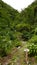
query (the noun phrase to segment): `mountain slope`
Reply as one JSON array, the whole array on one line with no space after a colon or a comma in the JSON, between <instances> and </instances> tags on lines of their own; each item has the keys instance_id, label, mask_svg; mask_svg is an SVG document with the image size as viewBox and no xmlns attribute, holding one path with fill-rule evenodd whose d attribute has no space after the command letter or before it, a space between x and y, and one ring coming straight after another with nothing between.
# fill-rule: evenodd
<instances>
[{"instance_id":1,"label":"mountain slope","mask_svg":"<svg viewBox=\"0 0 37 65\"><path fill-rule=\"evenodd\" d=\"M13 48L14 46L17 46L18 43L19 42L15 34L17 33L15 32L15 24L16 24L17 20L16 20L18 17L17 16L19 14L18 11L12 8L10 6L4 3L3 1L0 1L0 56L3 53L3 55L9 53L11 51L11 48ZM17 41L18 41L18 42ZM17 42L17 43L16 43Z\"/></svg>"},{"instance_id":2,"label":"mountain slope","mask_svg":"<svg viewBox=\"0 0 37 65\"><path fill-rule=\"evenodd\" d=\"M33 2L30 6L27 7L29 8L24 9L20 14L20 22L21 22L18 27L21 32L23 32L23 37L26 38L24 37L29 38L31 38L34 33L35 28L37 28L37 1ZM27 32L27 33L26 34L26 32Z\"/></svg>"}]
</instances>

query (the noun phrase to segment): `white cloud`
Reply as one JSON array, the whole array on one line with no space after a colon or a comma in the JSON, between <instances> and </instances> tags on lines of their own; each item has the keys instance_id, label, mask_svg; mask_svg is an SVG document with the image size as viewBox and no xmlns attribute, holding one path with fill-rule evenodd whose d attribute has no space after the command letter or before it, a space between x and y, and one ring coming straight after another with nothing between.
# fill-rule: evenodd
<instances>
[{"instance_id":1,"label":"white cloud","mask_svg":"<svg viewBox=\"0 0 37 65\"><path fill-rule=\"evenodd\" d=\"M22 11L20 10L25 8L33 2L35 0L2 0L11 6L19 11Z\"/></svg>"}]
</instances>

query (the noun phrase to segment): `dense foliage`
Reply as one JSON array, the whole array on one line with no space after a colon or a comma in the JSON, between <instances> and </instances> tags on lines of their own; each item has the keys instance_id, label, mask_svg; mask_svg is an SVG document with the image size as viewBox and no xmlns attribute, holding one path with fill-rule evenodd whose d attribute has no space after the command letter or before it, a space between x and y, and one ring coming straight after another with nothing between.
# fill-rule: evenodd
<instances>
[{"instance_id":1,"label":"dense foliage","mask_svg":"<svg viewBox=\"0 0 37 65\"><path fill-rule=\"evenodd\" d=\"M19 17L17 15L19 14L18 11L12 8L6 4L2 1L0 1L0 54L1 56L3 52L3 56L9 54L10 53L12 48L15 46L19 46L21 42L19 41L16 34L17 34L20 35L20 33L18 34L18 33L15 28L15 26L17 22L17 20L15 20Z\"/></svg>"},{"instance_id":2,"label":"dense foliage","mask_svg":"<svg viewBox=\"0 0 37 65\"><path fill-rule=\"evenodd\" d=\"M29 7L21 11L21 13L20 13L16 10L8 5L2 1L0 0L0 56L5 56L6 55L10 53L12 48L16 46L17 48L20 44L21 46L21 40L26 41L28 41L29 45L34 43L34 48L36 44L36 48L37 46L37 1L33 2L30 6L27 6ZM30 54L35 52L33 51L31 52L30 53ZM33 48L32 46L30 50ZM37 48L35 49L37 50ZM29 46L29 48L30 48L30 47ZM3 52L3 55L2 54ZM35 53L35 55L36 55L36 54Z\"/></svg>"}]
</instances>

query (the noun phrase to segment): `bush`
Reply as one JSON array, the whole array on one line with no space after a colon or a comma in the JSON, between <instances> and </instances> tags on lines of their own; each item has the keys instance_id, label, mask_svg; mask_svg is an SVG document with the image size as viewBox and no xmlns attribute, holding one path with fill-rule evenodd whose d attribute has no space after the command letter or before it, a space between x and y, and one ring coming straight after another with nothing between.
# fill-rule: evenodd
<instances>
[{"instance_id":1,"label":"bush","mask_svg":"<svg viewBox=\"0 0 37 65\"><path fill-rule=\"evenodd\" d=\"M31 44L28 46L29 50L29 56L32 57L33 56L37 56L37 45L36 45L32 43L33 44Z\"/></svg>"}]
</instances>

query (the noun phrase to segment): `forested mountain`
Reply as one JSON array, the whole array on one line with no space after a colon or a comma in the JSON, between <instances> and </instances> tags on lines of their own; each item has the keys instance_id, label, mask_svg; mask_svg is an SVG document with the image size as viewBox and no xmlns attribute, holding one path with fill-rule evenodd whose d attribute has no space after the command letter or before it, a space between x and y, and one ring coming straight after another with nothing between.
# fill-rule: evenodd
<instances>
[{"instance_id":1,"label":"forested mountain","mask_svg":"<svg viewBox=\"0 0 37 65\"><path fill-rule=\"evenodd\" d=\"M36 29L37 25L37 2L36 1L34 2L27 8L21 12L20 16L21 18L20 17L21 21L20 26L22 22L22 27L20 27L24 29L20 31L23 31L21 32L26 31L28 32L28 34L31 34L33 31L35 27ZM27 35L27 33L25 35L25 32L24 33L24 35L28 36ZM29 36L30 36L31 35L29 35Z\"/></svg>"},{"instance_id":2,"label":"forested mountain","mask_svg":"<svg viewBox=\"0 0 37 65\"><path fill-rule=\"evenodd\" d=\"M17 46L17 43L19 43L19 41L18 40L16 34L18 33L16 32L15 26L18 20L17 18L18 18L18 14L19 14L18 11L12 8L11 7L3 2L3 1L0 1L0 55L1 53L5 53L6 54L6 50L9 53L11 50L10 49L15 46ZM18 42L17 41L18 41ZM17 43L16 42L17 42Z\"/></svg>"},{"instance_id":3,"label":"forested mountain","mask_svg":"<svg viewBox=\"0 0 37 65\"><path fill-rule=\"evenodd\" d=\"M20 44L21 46L21 40L26 41L28 41L29 44L34 43L35 43L34 46L36 44L37 46L36 42L37 44L37 1L33 2L30 6L27 6L29 7L21 11L21 13L20 13L16 10L8 5L2 1L0 0L0 56L3 56L6 55L11 52L11 49L16 46L17 48ZM36 50L37 50L37 49L36 48ZM2 54L3 52L3 55Z\"/></svg>"}]
</instances>

